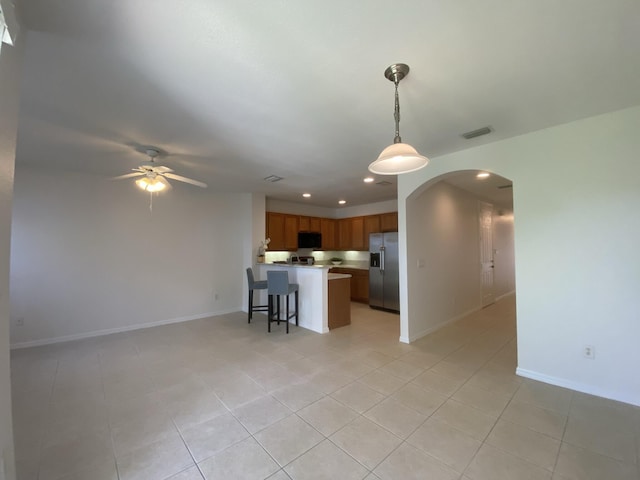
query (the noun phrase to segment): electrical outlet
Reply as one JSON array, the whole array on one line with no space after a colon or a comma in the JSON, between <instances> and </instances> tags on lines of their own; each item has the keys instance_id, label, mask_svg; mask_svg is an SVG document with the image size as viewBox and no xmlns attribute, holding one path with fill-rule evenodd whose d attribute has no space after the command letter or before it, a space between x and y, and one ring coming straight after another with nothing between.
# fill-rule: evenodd
<instances>
[{"instance_id":1,"label":"electrical outlet","mask_svg":"<svg viewBox=\"0 0 640 480\"><path fill-rule=\"evenodd\" d=\"M588 359L595 359L595 347L591 345L586 345L583 350L583 356Z\"/></svg>"}]
</instances>

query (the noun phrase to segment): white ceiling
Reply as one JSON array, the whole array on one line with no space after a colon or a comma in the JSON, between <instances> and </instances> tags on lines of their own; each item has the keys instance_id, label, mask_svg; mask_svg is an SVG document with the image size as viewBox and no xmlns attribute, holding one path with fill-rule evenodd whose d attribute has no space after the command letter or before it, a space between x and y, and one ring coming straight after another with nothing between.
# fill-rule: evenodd
<instances>
[{"instance_id":1,"label":"white ceiling","mask_svg":"<svg viewBox=\"0 0 640 480\"><path fill-rule=\"evenodd\" d=\"M203 180L215 191L255 191L276 199L336 207L338 198L345 198L349 206L396 198L396 177L376 177L392 185L363 184L368 165L393 138L393 84L382 76L386 67L395 62L409 63L412 73L400 84L401 136L425 155L432 157L640 103L640 3L636 0L464 0L345 1L223 0L18 0L17 8L30 32L28 37L18 143L17 163L92 173L106 178L126 173L145 160L144 148L152 144L165 153L159 161L182 175ZM460 134L488 125L494 130L490 135L465 141ZM263 178L273 174L285 178L277 183L264 182ZM191 185L178 185L170 194L177 194ZM303 191L313 194L310 200L301 199Z\"/></svg>"}]
</instances>

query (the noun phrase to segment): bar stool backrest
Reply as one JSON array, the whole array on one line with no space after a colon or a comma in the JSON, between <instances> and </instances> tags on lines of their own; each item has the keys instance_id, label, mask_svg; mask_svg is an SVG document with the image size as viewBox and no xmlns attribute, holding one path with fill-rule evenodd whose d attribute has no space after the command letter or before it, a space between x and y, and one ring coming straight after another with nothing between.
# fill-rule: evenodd
<instances>
[{"instance_id":1,"label":"bar stool backrest","mask_svg":"<svg viewBox=\"0 0 640 480\"><path fill-rule=\"evenodd\" d=\"M253 273L252 268L249 267L246 269L248 281L248 286L249 290L253 290L255 282Z\"/></svg>"},{"instance_id":2,"label":"bar stool backrest","mask_svg":"<svg viewBox=\"0 0 640 480\"><path fill-rule=\"evenodd\" d=\"M289 292L288 271L267 271L268 295L287 295Z\"/></svg>"}]
</instances>

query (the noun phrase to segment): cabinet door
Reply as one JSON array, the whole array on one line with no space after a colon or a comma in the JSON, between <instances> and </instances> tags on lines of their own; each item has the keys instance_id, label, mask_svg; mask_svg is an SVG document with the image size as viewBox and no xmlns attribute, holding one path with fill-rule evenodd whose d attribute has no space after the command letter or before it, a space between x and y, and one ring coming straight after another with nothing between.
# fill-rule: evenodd
<instances>
[{"instance_id":1,"label":"cabinet door","mask_svg":"<svg viewBox=\"0 0 640 480\"><path fill-rule=\"evenodd\" d=\"M364 217L364 250L369 251L369 237L371 233L381 233L381 228L380 215L372 215Z\"/></svg>"},{"instance_id":2,"label":"cabinet door","mask_svg":"<svg viewBox=\"0 0 640 480\"><path fill-rule=\"evenodd\" d=\"M285 215L284 220L284 244L286 250L297 250L298 246L298 216L290 215Z\"/></svg>"},{"instance_id":3,"label":"cabinet door","mask_svg":"<svg viewBox=\"0 0 640 480\"><path fill-rule=\"evenodd\" d=\"M285 248L284 229L285 215L280 213L267 212L266 224L267 236L271 241L268 247L271 250L284 250Z\"/></svg>"},{"instance_id":4,"label":"cabinet door","mask_svg":"<svg viewBox=\"0 0 640 480\"><path fill-rule=\"evenodd\" d=\"M365 250L364 229L364 217L355 217L351 219L351 247L350 249L354 250L361 251Z\"/></svg>"},{"instance_id":5,"label":"cabinet door","mask_svg":"<svg viewBox=\"0 0 640 480\"><path fill-rule=\"evenodd\" d=\"M312 232L320 232L321 230L321 219L318 217L309 217L309 231Z\"/></svg>"},{"instance_id":6,"label":"cabinet door","mask_svg":"<svg viewBox=\"0 0 640 480\"><path fill-rule=\"evenodd\" d=\"M398 231L398 216L397 212L391 212L385 213L380 215L381 221L381 232L391 232Z\"/></svg>"},{"instance_id":7,"label":"cabinet door","mask_svg":"<svg viewBox=\"0 0 640 480\"><path fill-rule=\"evenodd\" d=\"M333 219L325 218L321 218L320 221L321 228L320 229L322 237L322 250L334 250L336 247L336 221Z\"/></svg>"},{"instance_id":8,"label":"cabinet door","mask_svg":"<svg viewBox=\"0 0 640 480\"><path fill-rule=\"evenodd\" d=\"M337 246L338 250L350 250L351 248L352 235L351 226L352 223L350 217L345 219L340 219L337 221L338 229L338 242Z\"/></svg>"},{"instance_id":9,"label":"cabinet door","mask_svg":"<svg viewBox=\"0 0 640 480\"><path fill-rule=\"evenodd\" d=\"M299 231L303 232L307 232L312 231L310 228L310 217L304 216L300 216L299 219Z\"/></svg>"},{"instance_id":10,"label":"cabinet door","mask_svg":"<svg viewBox=\"0 0 640 480\"><path fill-rule=\"evenodd\" d=\"M354 301L364 303L368 303L369 299L369 281L368 272L355 271L357 273L352 273L351 284L351 299Z\"/></svg>"}]
</instances>

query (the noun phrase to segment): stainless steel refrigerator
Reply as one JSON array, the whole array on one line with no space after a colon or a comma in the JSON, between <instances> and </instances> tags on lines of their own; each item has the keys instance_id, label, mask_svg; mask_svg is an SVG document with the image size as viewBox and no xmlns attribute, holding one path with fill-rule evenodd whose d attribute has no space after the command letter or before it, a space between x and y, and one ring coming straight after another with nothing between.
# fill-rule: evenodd
<instances>
[{"instance_id":1,"label":"stainless steel refrigerator","mask_svg":"<svg viewBox=\"0 0 640 480\"><path fill-rule=\"evenodd\" d=\"M400 308L399 301L399 267L398 236L398 232L388 232L386 233L376 233L370 234L369 244L370 256L369 279L369 303L370 307L377 308L399 312Z\"/></svg>"}]
</instances>

